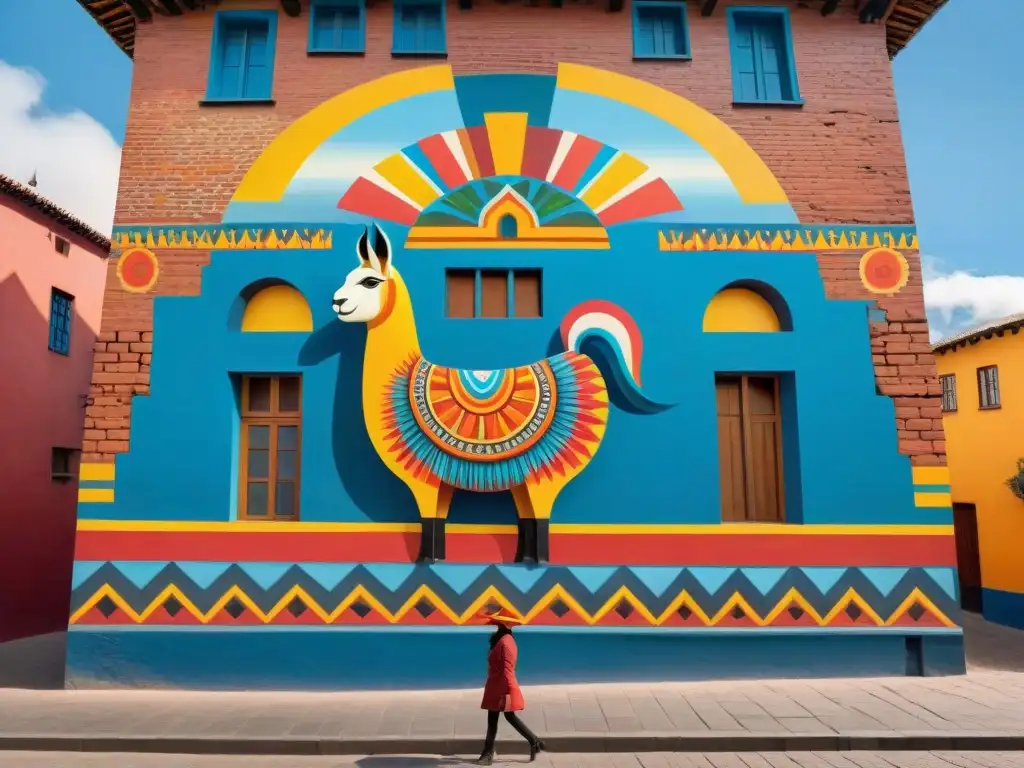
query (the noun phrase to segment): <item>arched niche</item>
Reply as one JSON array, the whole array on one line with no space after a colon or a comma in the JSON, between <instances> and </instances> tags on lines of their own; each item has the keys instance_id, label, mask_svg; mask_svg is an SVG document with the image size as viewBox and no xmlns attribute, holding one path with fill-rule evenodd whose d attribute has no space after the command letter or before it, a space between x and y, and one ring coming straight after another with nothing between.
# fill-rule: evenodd
<instances>
[{"instance_id":1,"label":"arched niche","mask_svg":"<svg viewBox=\"0 0 1024 768\"><path fill-rule=\"evenodd\" d=\"M241 291L232 312L231 324L235 329L244 332L310 332L314 329L311 309L304 295L296 288L286 281L274 278L268 278L254 282Z\"/></svg>"},{"instance_id":2,"label":"arched niche","mask_svg":"<svg viewBox=\"0 0 1024 768\"><path fill-rule=\"evenodd\" d=\"M752 280L742 280L731 283L720 290L707 305L703 318L703 332L788 332L793 330L791 313L785 300L777 290L764 282Z\"/></svg>"}]
</instances>

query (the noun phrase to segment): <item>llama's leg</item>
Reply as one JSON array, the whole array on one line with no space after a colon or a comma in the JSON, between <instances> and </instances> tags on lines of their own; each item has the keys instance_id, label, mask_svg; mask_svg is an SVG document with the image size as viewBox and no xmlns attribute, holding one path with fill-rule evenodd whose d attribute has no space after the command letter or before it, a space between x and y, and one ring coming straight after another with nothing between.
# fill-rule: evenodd
<instances>
[{"instance_id":1,"label":"llama's leg","mask_svg":"<svg viewBox=\"0 0 1024 768\"><path fill-rule=\"evenodd\" d=\"M416 562L430 563L445 559L445 522L452 495L452 487L443 485L437 487L424 483L409 485L416 501L421 521L420 547Z\"/></svg>"},{"instance_id":2,"label":"llama's leg","mask_svg":"<svg viewBox=\"0 0 1024 768\"><path fill-rule=\"evenodd\" d=\"M569 479L564 477L550 480L544 480L535 484L527 484L513 489L513 496L519 515L519 546L516 562L526 562L547 563L550 559L549 536L549 525L554 502Z\"/></svg>"},{"instance_id":3,"label":"llama's leg","mask_svg":"<svg viewBox=\"0 0 1024 768\"><path fill-rule=\"evenodd\" d=\"M517 512L517 545L515 561L519 563L525 562L530 563L536 562L536 524L531 503L525 486L514 486L512 490L513 499Z\"/></svg>"}]
</instances>

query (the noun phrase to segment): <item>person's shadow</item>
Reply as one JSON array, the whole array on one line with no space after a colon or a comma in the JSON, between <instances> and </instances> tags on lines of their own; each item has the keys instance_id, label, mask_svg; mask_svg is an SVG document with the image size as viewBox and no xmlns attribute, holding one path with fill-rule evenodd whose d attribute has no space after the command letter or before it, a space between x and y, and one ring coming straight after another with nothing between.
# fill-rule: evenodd
<instances>
[{"instance_id":1,"label":"person's shadow","mask_svg":"<svg viewBox=\"0 0 1024 768\"><path fill-rule=\"evenodd\" d=\"M420 756L390 756L380 755L378 756L369 756L358 759L354 764L362 768L422 768L427 767L446 768L450 766L463 766L475 764L475 760L456 757Z\"/></svg>"}]
</instances>

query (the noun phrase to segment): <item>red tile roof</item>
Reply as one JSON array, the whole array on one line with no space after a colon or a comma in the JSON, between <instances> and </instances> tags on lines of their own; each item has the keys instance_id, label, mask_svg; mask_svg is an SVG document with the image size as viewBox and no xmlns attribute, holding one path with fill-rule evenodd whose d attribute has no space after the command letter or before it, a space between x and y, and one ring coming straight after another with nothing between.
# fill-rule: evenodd
<instances>
[{"instance_id":1,"label":"red tile roof","mask_svg":"<svg viewBox=\"0 0 1024 768\"><path fill-rule=\"evenodd\" d=\"M111 246L110 239L83 222L72 214L66 211L38 193L35 189L0 173L0 194L13 199L30 208L37 210L55 222L91 242L109 254Z\"/></svg>"}]
</instances>

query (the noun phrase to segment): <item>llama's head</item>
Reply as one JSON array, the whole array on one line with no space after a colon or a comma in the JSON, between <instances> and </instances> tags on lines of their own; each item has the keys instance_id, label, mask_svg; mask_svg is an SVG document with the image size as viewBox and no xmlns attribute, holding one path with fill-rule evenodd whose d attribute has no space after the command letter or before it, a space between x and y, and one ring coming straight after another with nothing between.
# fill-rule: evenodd
<instances>
[{"instance_id":1,"label":"llama's head","mask_svg":"<svg viewBox=\"0 0 1024 768\"><path fill-rule=\"evenodd\" d=\"M373 228L373 240L371 244L369 230L365 230L355 245L360 265L350 272L344 283L335 293L333 299L333 309L342 322L371 322L379 316L387 305L392 274L390 243L385 233L374 223Z\"/></svg>"}]
</instances>

